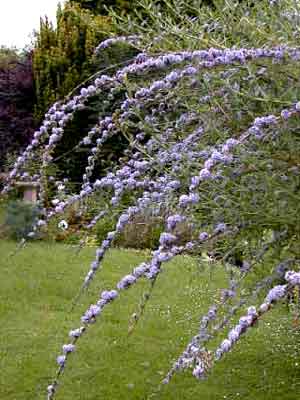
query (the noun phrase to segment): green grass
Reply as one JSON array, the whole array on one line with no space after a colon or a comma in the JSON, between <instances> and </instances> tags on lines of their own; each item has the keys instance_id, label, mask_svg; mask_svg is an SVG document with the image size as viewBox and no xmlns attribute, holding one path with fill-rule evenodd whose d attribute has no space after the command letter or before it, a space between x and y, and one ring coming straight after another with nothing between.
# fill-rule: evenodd
<instances>
[{"instance_id":1,"label":"green grass","mask_svg":"<svg viewBox=\"0 0 300 400\"><path fill-rule=\"evenodd\" d=\"M196 331L199 317L213 300L214 288L222 286L225 276L218 270L208 280L207 275L191 258L184 257L168 265L158 281L144 316L130 337L127 332L130 315L137 310L137 305L147 286L147 282L142 282L126 292L105 310L103 315L82 339L69 361L57 395L57 400L145 399L153 393L173 360L185 346L188 340ZM88 304L92 303L101 289L114 287L116 280L145 258L141 253L115 250L110 252L100 273L73 313L67 313L94 252L91 248L83 251L77 258L73 249L61 245L31 244L16 256L8 258L9 253L15 248L15 244L2 241L0 245L1 262L0 277L1 286L0 295L0 400L22 400L45 399L45 390L56 370L55 357L60 353L61 345L67 342L67 331L79 326L78 321ZM206 381L198 382L191 376L190 371L177 375L173 381L150 399L211 400L227 399L260 400L295 400L300 397L300 334L292 328L290 316L283 305L272 312L243 338L233 351L217 364Z\"/></svg>"}]
</instances>

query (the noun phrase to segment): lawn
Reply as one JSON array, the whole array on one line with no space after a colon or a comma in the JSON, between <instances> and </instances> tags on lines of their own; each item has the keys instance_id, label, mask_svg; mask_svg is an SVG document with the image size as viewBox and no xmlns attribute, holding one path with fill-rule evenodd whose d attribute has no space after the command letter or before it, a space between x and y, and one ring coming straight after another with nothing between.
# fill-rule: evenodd
<instances>
[{"instance_id":1,"label":"lawn","mask_svg":"<svg viewBox=\"0 0 300 400\"><path fill-rule=\"evenodd\" d=\"M103 315L78 344L77 350L70 359L57 394L57 400L99 400L151 399L210 400L228 399L259 400L295 400L300 398L300 332L291 325L292 318L284 305L278 307L245 336L232 352L217 364L207 380L198 382L191 376L190 371L180 374L157 394L156 389L175 356L184 348L189 338L196 332L199 316L205 311L215 295L215 287L220 287L225 278L221 270L216 269L209 280L207 272L189 257L182 257L172 263L168 264L158 280L145 314L132 335L128 336L128 322L148 284L143 281L125 293L104 311ZM61 345L67 342L68 331L79 326L79 319L88 304L92 303L101 289L113 288L118 278L130 271L132 267L145 258L144 254L129 251L111 250L102 269L74 312L69 312L71 304L94 253L94 249L86 249L77 257L72 247L43 243L30 245L13 257L8 256L15 247L14 243L2 241L0 245L1 262L0 277L1 286L0 313L1 338L0 347L0 400L22 400L45 399L45 390L56 370L56 356L60 353Z\"/></svg>"}]
</instances>

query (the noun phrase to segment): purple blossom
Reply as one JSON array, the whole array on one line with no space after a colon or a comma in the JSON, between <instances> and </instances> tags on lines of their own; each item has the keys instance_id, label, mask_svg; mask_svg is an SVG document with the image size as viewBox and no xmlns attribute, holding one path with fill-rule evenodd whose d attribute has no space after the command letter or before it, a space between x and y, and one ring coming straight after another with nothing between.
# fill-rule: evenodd
<instances>
[{"instance_id":1,"label":"purple blossom","mask_svg":"<svg viewBox=\"0 0 300 400\"><path fill-rule=\"evenodd\" d=\"M206 241L208 239L209 235L207 232L201 232L199 235L199 240L202 241Z\"/></svg>"},{"instance_id":2,"label":"purple blossom","mask_svg":"<svg viewBox=\"0 0 300 400\"><path fill-rule=\"evenodd\" d=\"M249 132L255 136L259 138L260 137L262 136L262 131L260 127L261 126L254 126L256 125L252 126L249 128Z\"/></svg>"},{"instance_id":3,"label":"purple blossom","mask_svg":"<svg viewBox=\"0 0 300 400\"><path fill-rule=\"evenodd\" d=\"M194 369L193 372L193 376L197 378L198 379L204 379L205 375L205 370L201 365L197 365Z\"/></svg>"},{"instance_id":4,"label":"purple blossom","mask_svg":"<svg viewBox=\"0 0 300 400\"><path fill-rule=\"evenodd\" d=\"M107 302L111 302L112 301L118 296L118 292L116 290L113 290L109 291L103 291L101 294L101 298Z\"/></svg>"},{"instance_id":5,"label":"purple blossom","mask_svg":"<svg viewBox=\"0 0 300 400\"><path fill-rule=\"evenodd\" d=\"M223 352L227 352L231 349L232 345L232 342L228 339L224 339L220 346L220 347Z\"/></svg>"},{"instance_id":6,"label":"purple blossom","mask_svg":"<svg viewBox=\"0 0 300 400\"><path fill-rule=\"evenodd\" d=\"M111 231L113 232L109 232L107 235L107 240L113 240L114 239L116 235L116 231Z\"/></svg>"},{"instance_id":7,"label":"purple blossom","mask_svg":"<svg viewBox=\"0 0 300 400\"><path fill-rule=\"evenodd\" d=\"M190 241L188 242L187 242L185 246L186 250L190 251L193 250L194 246L194 243Z\"/></svg>"},{"instance_id":8,"label":"purple blossom","mask_svg":"<svg viewBox=\"0 0 300 400\"><path fill-rule=\"evenodd\" d=\"M180 75L177 73L179 72L173 71L171 73L167 75L165 79L168 81L172 82L176 81L179 77Z\"/></svg>"},{"instance_id":9,"label":"purple blossom","mask_svg":"<svg viewBox=\"0 0 300 400\"><path fill-rule=\"evenodd\" d=\"M260 305L259 309L260 313L264 313L267 312L270 306L270 304L268 303L264 303Z\"/></svg>"},{"instance_id":10,"label":"purple blossom","mask_svg":"<svg viewBox=\"0 0 300 400\"><path fill-rule=\"evenodd\" d=\"M221 301L225 301L230 298L234 297L236 294L237 293L233 290L227 289L222 289L221 292Z\"/></svg>"},{"instance_id":11,"label":"purple blossom","mask_svg":"<svg viewBox=\"0 0 300 400\"><path fill-rule=\"evenodd\" d=\"M185 218L181 215L177 214L176 214L169 216L167 219L167 227L170 231L171 230L175 229L176 225L181 222L184 221Z\"/></svg>"},{"instance_id":12,"label":"purple blossom","mask_svg":"<svg viewBox=\"0 0 300 400\"><path fill-rule=\"evenodd\" d=\"M230 342L235 343L239 338L241 333L240 330L239 330L235 328L230 331L228 335L228 340L229 338Z\"/></svg>"},{"instance_id":13,"label":"purple blossom","mask_svg":"<svg viewBox=\"0 0 300 400\"><path fill-rule=\"evenodd\" d=\"M221 348L218 348L215 353L215 356L216 360L222 359L221 358L224 352L223 351Z\"/></svg>"},{"instance_id":14,"label":"purple blossom","mask_svg":"<svg viewBox=\"0 0 300 400\"><path fill-rule=\"evenodd\" d=\"M156 255L157 259L160 263L162 262L166 262L173 258L173 257L172 253L168 252L158 252L160 253Z\"/></svg>"},{"instance_id":15,"label":"purple blossom","mask_svg":"<svg viewBox=\"0 0 300 400\"><path fill-rule=\"evenodd\" d=\"M193 188L193 189L199 186L201 178L199 177L201 176L195 176L191 178L191 185Z\"/></svg>"},{"instance_id":16,"label":"purple blossom","mask_svg":"<svg viewBox=\"0 0 300 400\"><path fill-rule=\"evenodd\" d=\"M93 261L90 266L90 267L92 271L96 271L97 270L99 266L99 262L97 261Z\"/></svg>"},{"instance_id":17,"label":"purple blossom","mask_svg":"<svg viewBox=\"0 0 300 400\"><path fill-rule=\"evenodd\" d=\"M149 273L148 271L145 275L148 279L152 280L155 279L158 274L159 274L160 270L159 265L155 264L152 264L149 269Z\"/></svg>"},{"instance_id":18,"label":"purple blossom","mask_svg":"<svg viewBox=\"0 0 300 400\"><path fill-rule=\"evenodd\" d=\"M252 307L249 307L247 311L247 315L250 316L254 317L257 316L257 311L255 307L254 306L250 306Z\"/></svg>"},{"instance_id":19,"label":"purple blossom","mask_svg":"<svg viewBox=\"0 0 300 400\"><path fill-rule=\"evenodd\" d=\"M183 208L185 208L190 204L194 204L198 203L199 199L199 195L196 193L191 193L188 195L181 195L179 199L179 206Z\"/></svg>"},{"instance_id":20,"label":"purple blossom","mask_svg":"<svg viewBox=\"0 0 300 400\"><path fill-rule=\"evenodd\" d=\"M83 333L85 329L86 328L82 327L74 330L72 330L69 332L69 336L73 338L79 338Z\"/></svg>"},{"instance_id":21,"label":"purple blossom","mask_svg":"<svg viewBox=\"0 0 300 400\"><path fill-rule=\"evenodd\" d=\"M148 269L149 268L147 264L145 263L143 263L138 266L139 267L134 268L133 273L133 275L137 278L138 278L144 275Z\"/></svg>"},{"instance_id":22,"label":"purple blossom","mask_svg":"<svg viewBox=\"0 0 300 400\"><path fill-rule=\"evenodd\" d=\"M198 73L196 72L198 72L196 68L192 66L188 66L190 67L185 68L183 72L184 75L194 75Z\"/></svg>"},{"instance_id":23,"label":"purple blossom","mask_svg":"<svg viewBox=\"0 0 300 400\"><path fill-rule=\"evenodd\" d=\"M285 109L281 111L281 116L284 120L288 120L286 119L290 118L291 114L291 111L290 111L286 109Z\"/></svg>"},{"instance_id":24,"label":"purple blossom","mask_svg":"<svg viewBox=\"0 0 300 400\"><path fill-rule=\"evenodd\" d=\"M278 300L286 295L286 290L287 286L285 285L278 285L276 286L270 290L265 300L266 303L271 303Z\"/></svg>"},{"instance_id":25,"label":"purple blossom","mask_svg":"<svg viewBox=\"0 0 300 400\"><path fill-rule=\"evenodd\" d=\"M57 362L60 367L64 367L66 361L66 357L65 355L61 355L57 357Z\"/></svg>"},{"instance_id":26,"label":"purple blossom","mask_svg":"<svg viewBox=\"0 0 300 400\"><path fill-rule=\"evenodd\" d=\"M204 168L199 172L199 178L202 180L206 180L211 178L212 176L210 171L208 170L210 169Z\"/></svg>"},{"instance_id":27,"label":"purple blossom","mask_svg":"<svg viewBox=\"0 0 300 400\"><path fill-rule=\"evenodd\" d=\"M199 198L200 199L198 194L196 193L191 193L189 196L190 201L192 204L196 204L199 202Z\"/></svg>"},{"instance_id":28,"label":"purple blossom","mask_svg":"<svg viewBox=\"0 0 300 400\"><path fill-rule=\"evenodd\" d=\"M81 320L84 324L88 324L92 322L94 322L95 317L99 315L101 313L101 309L98 305L92 304L82 317Z\"/></svg>"},{"instance_id":29,"label":"purple blossom","mask_svg":"<svg viewBox=\"0 0 300 400\"><path fill-rule=\"evenodd\" d=\"M239 326L240 324L241 328L246 328L252 324L253 320L253 316L252 315L249 315L241 317L239 321Z\"/></svg>"},{"instance_id":30,"label":"purple blossom","mask_svg":"<svg viewBox=\"0 0 300 400\"><path fill-rule=\"evenodd\" d=\"M81 95L83 96L87 96L88 92L89 91L85 88L82 88L80 92Z\"/></svg>"},{"instance_id":31,"label":"purple blossom","mask_svg":"<svg viewBox=\"0 0 300 400\"><path fill-rule=\"evenodd\" d=\"M287 271L286 275L285 273L285 278L288 283L294 286L296 285L300 285L300 272L296 273L298 272L291 271Z\"/></svg>"},{"instance_id":32,"label":"purple blossom","mask_svg":"<svg viewBox=\"0 0 300 400\"><path fill-rule=\"evenodd\" d=\"M179 206L185 208L190 202L189 196L187 195L181 195L179 199Z\"/></svg>"},{"instance_id":33,"label":"purple blossom","mask_svg":"<svg viewBox=\"0 0 300 400\"><path fill-rule=\"evenodd\" d=\"M230 149L231 149L238 145L239 143L239 141L233 138L231 138L227 140L226 143L226 144L229 148Z\"/></svg>"},{"instance_id":34,"label":"purple blossom","mask_svg":"<svg viewBox=\"0 0 300 400\"><path fill-rule=\"evenodd\" d=\"M211 306L207 314L207 315L209 319L209 320L213 320L215 319L217 314L217 310L216 306L212 306L212 308Z\"/></svg>"},{"instance_id":35,"label":"purple blossom","mask_svg":"<svg viewBox=\"0 0 300 400\"><path fill-rule=\"evenodd\" d=\"M62 350L63 348L63 353L67 354L68 353L75 351L75 345L70 343L71 344L67 344L63 345Z\"/></svg>"},{"instance_id":36,"label":"purple blossom","mask_svg":"<svg viewBox=\"0 0 300 400\"><path fill-rule=\"evenodd\" d=\"M160 236L159 243L160 241L161 246L167 246L171 244L172 242L176 241L176 236L173 235L169 233L165 232L163 232Z\"/></svg>"},{"instance_id":37,"label":"purple blossom","mask_svg":"<svg viewBox=\"0 0 300 400\"><path fill-rule=\"evenodd\" d=\"M211 159L214 161L220 161L222 162L224 157L223 154L218 151L215 150L215 152L214 150L211 156Z\"/></svg>"},{"instance_id":38,"label":"purple blossom","mask_svg":"<svg viewBox=\"0 0 300 400\"><path fill-rule=\"evenodd\" d=\"M275 124L278 122L278 118L277 117L273 115L268 115L270 116L262 117L255 118L254 122L254 126L260 127Z\"/></svg>"},{"instance_id":39,"label":"purple blossom","mask_svg":"<svg viewBox=\"0 0 300 400\"><path fill-rule=\"evenodd\" d=\"M99 44L95 50L95 54L96 54L114 45L114 44L124 42L129 44L133 44L138 40L138 36L134 35L129 35L131 36L119 36L111 38L109 38L103 41ZM136 61L141 62L142 60L144 61L147 59L145 54L143 54L144 58L136 58ZM137 57L141 55L140 53Z\"/></svg>"},{"instance_id":40,"label":"purple blossom","mask_svg":"<svg viewBox=\"0 0 300 400\"><path fill-rule=\"evenodd\" d=\"M127 275L121 279L117 285L117 287L119 290L123 290L128 288L133 284L135 283L136 279L136 277L132 275Z\"/></svg>"},{"instance_id":41,"label":"purple blossom","mask_svg":"<svg viewBox=\"0 0 300 400\"><path fill-rule=\"evenodd\" d=\"M214 230L214 233L221 233L225 232L226 228L226 224L224 223L219 223Z\"/></svg>"},{"instance_id":42,"label":"purple blossom","mask_svg":"<svg viewBox=\"0 0 300 400\"><path fill-rule=\"evenodd\" d=\"M181 185L179 181L177 180L173 180L169 182L167 186L172 189L176 189L175 190L179 188L180 188Z\"/></svg>"}]
</instances>

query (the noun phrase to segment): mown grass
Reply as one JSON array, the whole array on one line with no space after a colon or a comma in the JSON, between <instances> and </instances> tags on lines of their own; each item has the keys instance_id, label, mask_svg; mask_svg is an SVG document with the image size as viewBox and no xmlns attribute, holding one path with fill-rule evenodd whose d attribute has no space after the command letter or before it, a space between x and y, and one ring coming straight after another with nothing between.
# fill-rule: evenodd
<instances>
[{"instance_id":1,"label":"mown grass","mask_svg":"<svg viewBox=\"0 0 300 400\"><path fill-rule=\"evenodd\" d=\"M164 273L160 276L145 314L132 335L128 336L128 322L148 284L142 282L126 292L113 304L107 308L103 315L80 342L67 367L57 395L57 400L144 399L217 400L221 399L266 400L276 399L295 400L300 397L300 335L291 324L291 316L284 305L278 307L255 328L245 336L232 352L217 364L206 381L198 382L187 372L176 376L172 382L156 394L156 389L171 363L184 347L188 340L196 331L199 316L205 311L215 295L215 288L221 286L225 278L221 270L216 270L211 277L190 258L183 257L167 265ZM15 244L3 241L0 245L1 262L0 275L0 324L1 328L0 361L0 400L22 400L45 399L45 390L56 370L55 358L60 352L62 344L67 342L67 332L71 329L77 327L80 316L87 306L94 301L100 289L113 288L117 280L146 256L140 253L112 249L104 263L104 267L73 313L68 311L93 254L94 249L86 249L77 258L73 248L45 243L30 245L13 257L7 257L15 248Z\"/></svg>"}]
</instances>

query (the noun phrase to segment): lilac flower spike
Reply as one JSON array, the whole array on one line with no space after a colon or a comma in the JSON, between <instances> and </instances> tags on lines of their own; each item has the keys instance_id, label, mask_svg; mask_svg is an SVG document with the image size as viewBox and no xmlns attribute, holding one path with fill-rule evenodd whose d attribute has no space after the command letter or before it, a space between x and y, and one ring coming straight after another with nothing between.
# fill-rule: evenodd
<instances>
[{"instance_id":1,"label":"lilac flower spike","mask_svg":"<svg viewBox=\"0 0 300 400\"><path fill-rule=\"evenodd\" d=\"M100 43L96 49L95 50L95 54L96 54L108 48L117 43L122 43L135 44L136 42L139 38L140 37L136 35L133 35L129 36L119 36L107 39Z\"/></svg>"},{"instance_id":2,"label":"lilac flower spike","mask_svg":"<svg viewBox=\"0 0 300 400\"><path fill-rule=\"evenodd\" d=\"M286 285L280 285L276 286L272 289L270 291L267 297L266 298L266 302L270 303L279 299L285 296L286 294Z\"/></svg>"},{"instance_id":3,"label":"lilac flower spike","mask_svg":"<svg viewBox=\"0 0 300 400\"><path fill-rule=\"evenodd\" d=\"M136 277L132 275L127 275L117 284L117 288L120 290L123 290L128 288L136 281Z\"/></svg>"},{"instance_id":4,"label":"lilac flower spike","mask_svg":"<svg viewBox=\"0 0 300 400\"><path fill-rule=\"evenodd\" d=\"M72 329L69 333L69 336L72 338L78 338L84 333L85 327L83 327L73 330Z\"/></svg>"},{"instance_id":5,"label":"lilac flower spike","mask_svg":"<svg viewBox=\"0 0 300 400\"><path fill-rule=\"evenodd\" d=\"M226 228L226 224L224 223L219 223L215 228L214 232L217 233L225 232Z\"/></svg>"},{"instance_id":6,"label":"lilac flower spike","mask_svg":"<svg viewBox=\"0 0 300 400\"><path fill-rule=\"evenodd\" d=\"M174 230L178 223L180 223L184 221L185 219L185 217L181 215L177 214L173 215L172 215L167 218L167 226L169 230Z\"/></svg>"},{"instance_id":7,"label":"lilac flower spike","mask_svg":"<svg viewBox=\"0 0 300 400\"><path fill-rule=\"evenodd\" d=\"M63 367L65 364L66 360L66 356L65 355L61 355L57 357L57 362L59 366Z\"/></svg>"},{"instance_id":8,"label":"lilac flower spike","mask_svg":"<svg viewBox=\"0 0 300 400\"><path fill-rule=\"evenodd\" d=\"M206 180L210 179L212 175L211 174L211 173L208 168L204 168L200 171L199 176L200 180Z\"/></svg>"},{"instance_id":9,"label":"lilac flower spike","mask_svg":"<svg viewBox=\"0 0 300 400\"><path fill-rule=\"evenodd\" d=\"M65 344L67 345L63 345L63 353L70 353L74 351L75 349L75 345L71 344Z\"/></svg>"},{"instance_id":10,"label":"lilac flower spike","mask_svg":"<svg viewBox=\"0 0 300 400\"><path fill-rule=\"evenodd\" d=\"M293 286L300 285L300 272L289 271L285 274L285 278L287 282Z\"/></svg>"},{"instance_id":11,"label":"lilac flower spike","mask_svg":"<svg viewBox=\"0 0 300 400\"><path fill-rule=\"evenodd\" d=\"M285 275L285 279L289 283L285 285L278 285L272 288L267 295L264 302L260 306L258 310L253 306L249 307L247 311L247 315L241 317L238 324L235 328L230 331L228 335L228 339L225 339L215 353L216 360L218 360L227 352L232 348L235 343L239 340L241 335L245 333L256 321L260 317L265 313L270 310L272 304L276 303L287 295L288 291L288 284L292 287L296 286L300 286L300 272L288 271Z\"/></svg>"},{"instance_id":12,"label":"lilac flower spike","mask_svg":"<svg viewBox=\"0 0 300 400\"><path fill-rule=\"evenodd\" d=\"M111 302L113 300L118 296L118 292L116 290L113 290L109 291L103 291L101 294L101 298L107 302Z\"/></svg>"}]
</instances>

